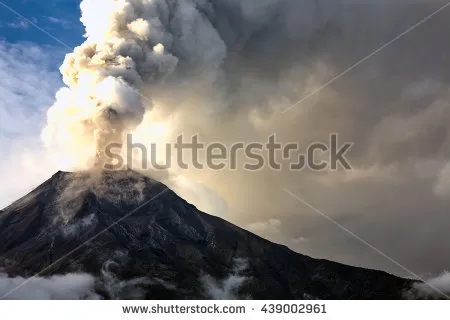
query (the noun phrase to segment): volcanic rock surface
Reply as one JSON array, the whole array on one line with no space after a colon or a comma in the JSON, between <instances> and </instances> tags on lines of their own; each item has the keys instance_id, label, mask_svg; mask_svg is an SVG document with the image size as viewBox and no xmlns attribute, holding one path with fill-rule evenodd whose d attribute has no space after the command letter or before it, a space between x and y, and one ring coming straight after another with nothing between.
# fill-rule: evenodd
<instances>
[{"instance_id":1,"label":"volcanic rock surface","mask_svg":"<svg viewBox=\"0 0 450 320\"><path fill-rule=\"evenodd\" d=\"M400 299L413 282L383 272L348 266L325 260L318 260L297 253L284 246L266 240L217 217L201 212L159 182L133 171L129 170L116 172L76 173L59 172L27 195L0 212L0 268L10 276L30 277L36 275L43 277L73 273L89 273L97 279L96 291L102 298L189 299L215 298L210 292L214 287L226 297L261 299Z\"/></svg>"}]
</instances>

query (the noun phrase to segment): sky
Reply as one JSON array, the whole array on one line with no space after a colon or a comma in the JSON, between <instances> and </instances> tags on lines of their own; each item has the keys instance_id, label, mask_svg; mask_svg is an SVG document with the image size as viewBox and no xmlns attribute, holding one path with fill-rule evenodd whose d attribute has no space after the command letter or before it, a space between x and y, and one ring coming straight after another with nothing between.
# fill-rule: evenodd
<instances>
[{"instance_id":1,"label":"sky","mask_svg":"<svg viewBox=\"0 0 450 320\"><path fill-rule=\"evenodd\" d=\"M82 42L84 30L80 21L80 16L79 1L75 0L56 0L52 1L24 0L13 1L9 0L4 0L0 14L0 18L2 30L1 37L4 41L13 42L32 42L39 45L62 46L49 36L27 21L30 21L56 38L70 47L78 45ZM10 7L12 10L7 9L6 6Z\"/></svg>"},{"instance_id":2,"label":"sky","mask_svg":"<svg viewBox=\"0 0 450 320\"><path fill-rule=\"evenodd\" d=\"M10 182L7 188L2 188L0 199L1 206L5 206L19 196L38 184L52 170L51 166L45 167L44 161L40 163L38 155L42 148L40 136L40 132L45 123L47 110L53 102L56 91L62 86L62 82L59 68L63 61L65 54L71 51L73 47L80 44L83 40L84 29L80 21L79 1L71 0L40 1L36 0L21 0L17 1L7 0L0 5L0 76L1 80L0 85L0 146L3 155L0 159L0 168L5 172ZM40 168L29 172L40 172L35 175L31 174L24 177L5 168L17 167L19 172L25 167L29 169L31 165ZM11 164L20 162L21 166L11 166Z\"/></svg>"},{"instance_id":3,"label":"sky","mask_svg":"<svg viewBox=\"0 0 450 320\"><path fill-rule=\"evenodd\" d=\"M299 172L263 170L257 173L239 172L189 172L186 176L200 183L193 191L202 199L201 187L218 195L221 208L228 210L224 218L271 240L285 244L298 252L360 266L376 268L407 276L412 275L366 244L369 243L402 265L421 275L443 271L450 268L449 244L450 143L449 72L450 45L446 33L450 26L450 9L434 14L444 1L403 0L398 2L337 0L332 1L263 0L215 0L217 7L204 9L212 23L197 17L189 7L166 16L178 17L180 21L171 25L172 52L180 58L181 71L154 92L152 83L145 83L142 90L146 95L150 92L158 103L149 112L151 117L170 111L176 129L189 133L198 132L226 143L239 140L260 141L275 131L283 141L295 141L304 145L316 141L324 141L333 131L355 145L350 159L353 165L352 172ZM4 207L51 176L56 170L55 155L44 149L40 134L46 123L46 114L63 82L58 69L67 53L83 42L84 30L80 20L79 1L24 1L0 0L0 171L2 182L0 190L0 207ZM283 110L376 50L383 48L314 96L284 115ZM366 241L365 244L323 217L320 211ZM227 115L219 119L210 117L212 106ZM93 10L87 18L95 27L98 10ZM403 33L427 17L426 23L410 32ZM5 5L24 16L27 21L10 11ZM176 91L182 98L181 102L172 93Z\"/></svg>"}]
</instances>

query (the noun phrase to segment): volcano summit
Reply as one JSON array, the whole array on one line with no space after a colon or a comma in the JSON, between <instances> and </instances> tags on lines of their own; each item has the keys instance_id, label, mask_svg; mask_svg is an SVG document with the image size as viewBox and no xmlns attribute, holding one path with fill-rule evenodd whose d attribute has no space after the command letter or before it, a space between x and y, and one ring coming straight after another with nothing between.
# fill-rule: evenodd
<instances>
[{"instance_id":1,"label":"volcano summit","mask_svg":"<svg viewBox=\"0 0 450 320\"><path fill-rule=\"evenodd\" d=\"M161 183L139 173L129 170L125 171L90 173L77 173L59 172L33 191L0 212L0 267L9 278L52 277L70 274L87 274L95 279L92 290L97 297L108 299L178 299L231 298L273 299L400 299L413 286L414 281L395 277L384 272L363 269L323 260L317 260L294 252L284 246L272 243L223 220L199 211Z\"/></svg>"}]
</instances>

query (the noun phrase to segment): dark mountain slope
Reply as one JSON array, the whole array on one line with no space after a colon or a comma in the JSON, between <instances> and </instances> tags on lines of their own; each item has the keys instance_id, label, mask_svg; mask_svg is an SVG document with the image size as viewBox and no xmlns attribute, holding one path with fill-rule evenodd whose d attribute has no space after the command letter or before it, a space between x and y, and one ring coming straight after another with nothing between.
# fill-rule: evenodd
<instances>
[{"instance_id":1,"label":"dark mountain slope","mask_svg":"<svg viewBox=\"0 0 450 320\"><path fill-rule=\"evenodd\" d=\"M206 298L203 279L224 279L233 274L242 282L235 288L238 297L249 297L257 299L297 299L310 298L333 299L401 299L403 291L411 286L412 282L382 272L347 266L324 260L318 260L293 252L284 246L272 243L216 217L201 212L158 182L132 171L120 171L91 174L59 172L29 194L0 212L0 267L11 276L31 276L37 273L42 276L80 272L94 274L98 279L98 292L108 298L113 298L105 287L105 278L141 288L145 298ZM124 290L118 297L125 298L135 298Z\"/></svg>"}]
</instances>

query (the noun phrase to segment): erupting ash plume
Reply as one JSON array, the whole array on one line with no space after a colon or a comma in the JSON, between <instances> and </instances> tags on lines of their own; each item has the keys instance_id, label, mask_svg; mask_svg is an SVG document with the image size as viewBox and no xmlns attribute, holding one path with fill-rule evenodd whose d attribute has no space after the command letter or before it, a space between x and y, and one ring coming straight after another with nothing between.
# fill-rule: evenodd
<instances>
[{"instance_id":1,"label":"erupting ash plume","mask_svg":"<svg viewBox=\"0 0 450 320\"><path fill-rule=\"evenodd\" d=\"M297 29L302 32L281 37L289 43L304 39L306 34L315 30L300 24L310 22L311 13L315 16L314 2L299 6L296 1L286 0L244 1L230 0L83 0L81 4L82 20L86 30L86 41L67 56L60 70L66 86L57 93L55 104L48 111L48 123L42 134L46 146L62 155L66 166L85 169L105 161L104 153L105 145L111 142L121 142L125 132L132 131L142 122L147 111L152 109L157 101L170 111L184 103L208 105L201 113L232 105L251 105L248 96L259 97L263 91L266 95L271 83L260 83L251 78L259 79L264 74L247 77L241 70L242 64L253 60L246 52L261 51L257 56L263 60L273 58L272 53L280 44L280 35L267 30L267 48L254 44L260 32L269 26L282 30ZM294 17L288 16L283 26L277 17L294 10L299 14ZM194 95L192 91L198 91L202 98ZM232 100L225 96L232 91ZM276 53L278 60L285 58Z\"/></svg>"},{"instance_id":2,"label":"erupting ash plume","mask_svg":"<svg viewBox=\"0 0 450 320\"><path fill-rule=\"evenodd\" d=\"M328 141L330 134L339 133L339 141L353 143L354 147L348 157L354 168L350 172L275 171L265 167L261 172L189 170L171 167L167 176L175 182L163 182L201 210L211 213L219 212L239 226L280 220L276 240L304 253L352 264L387 270L403 275L391 262L346 240L341 231L319 216L315 216L282 190L287 188L338 221L346 221L345 226L417 273L440 272L450 261L446 256L435 257L436 249L444 251L448 232L448 173L450 150L449 76L443 60L450 53L450 46L436 37L437 32L450 29L448 9L435 13L444 1L406 0L392 2L369 0L359 1L339 0L82 0L82 21L86 28L86 41L67 57L61 69L66 86L58 92L56 102L48 112L48 123L41 136L49 149L49 158L61 157L62 170L87 169L109 160L103 157L105 144L120 141L125 133L133 132L133 142L144 144L173 142L181 132L185 137L198 134L205 143L219 142L229 146L237 142L264 142L275 132L280 143L294 141L303 148L313 143ZM424 228L419 238L414 228L407 228L405 222ZM372 53L343 76L337 76ZM383 234L375 231L374 224L383 228ZM416 24L434 12L433 16L421 24ZM302 231L294 222L301 218ZM294 105L286 114L282 112Z\"/></svg>"},{"instance_id":3,"label":"erupting ash plume","mask_svg":"<svg viewBox=\"0 0 450 320\"><path fill-rule=\"evenodd\" d=\"M196 33L196 20L201 18L194 6L194 2L186 1L178 1L86 0L81 3L82 16L81 20L86 28L86 41L67 56L60 70L67 87L63 88L57 93L56 102L48 112L48 124L43 133L43 138L47 145L57 147L73 162L69 164L78 164L76 159L81 159L88 166L102 161L102 155L105 145L110 142L120 142L125 131L134 129L142 120L146 110L152 104L149 98L142 99L140 91L142 85L156 83L171 75L180 60L172 54L174 39L170 29L188 30ZM183 46L183 31L176 36L180 37ZM183 15L182 19L175 19L179 15ZM196 42L191 44L195 51Z\"/></svg>"}]
</instances>

